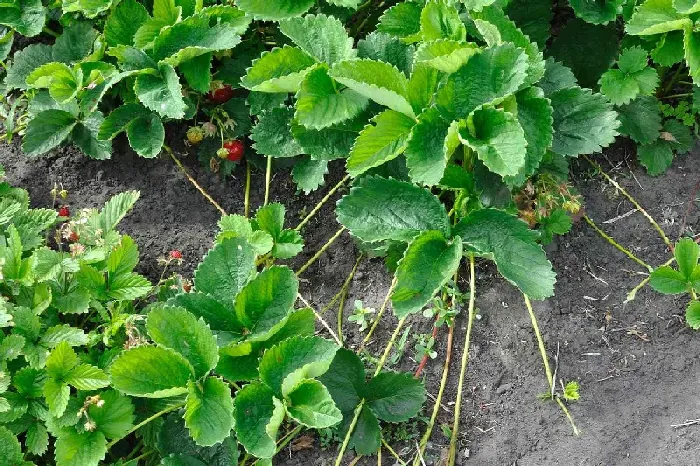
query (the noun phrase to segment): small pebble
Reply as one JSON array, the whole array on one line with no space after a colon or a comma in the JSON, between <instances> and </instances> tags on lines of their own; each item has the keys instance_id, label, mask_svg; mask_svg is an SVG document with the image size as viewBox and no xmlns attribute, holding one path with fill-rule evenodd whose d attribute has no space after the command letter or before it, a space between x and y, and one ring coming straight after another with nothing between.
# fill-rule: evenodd
<instances>
[{"instance_id":1,"label":"small pebble","mask_svg":"<svg viewBox=\"0 0 700 466\"><path fill-rule=\"evenodd\" d=\"M497 395L501 395L506 392L512 389L513 388L513 384L508 383L502 385L497 388L496 393Z\"/></svg>"}]
</instances>

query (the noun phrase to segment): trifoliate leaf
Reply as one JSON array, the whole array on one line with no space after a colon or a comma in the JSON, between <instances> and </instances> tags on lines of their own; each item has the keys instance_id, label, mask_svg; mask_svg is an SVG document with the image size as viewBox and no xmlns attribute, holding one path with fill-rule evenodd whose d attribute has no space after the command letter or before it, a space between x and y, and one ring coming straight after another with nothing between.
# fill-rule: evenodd
<instances>
[{"instance_id":1,"label":"trifoliate leaf","mask_svg":"<svg viewBox=\"0 0 700 466\"><path fill-rule=\"evenodd\" d=\"M551 263L547 259L543 249L536 241L538 234L528 228L527 224L517 218L502 211L494 209L484 209L473 212L457 224L454 230L454 235L462 237L465 249L478 253L492 256L502 276L519 288L522 292L534 299L543 299L553 295L555 278Z\"/></svg>"},{"instance_id":2,"label":"trifoliate leaf","mask_svg":"<svg viewBox=\"0 0 700 466\"><path fill-rule=\"evenodd\" d=\"M573 9L576 16L591 24L606 24L616 19L619 9L621 12L621 7L625 0L605 0L601 1L579 0L570 0L570 4Z\"/></svg>"},{"instance_id":3,"label":"trifoliate leaf","mask_svg":"<svg viewBox=\"0 0 700 466\"><path fill-rule=\"evenodd\" d=\"M373 119L374 124L369 124L361 131L350 152L346 165L348 173L352 176L356 177L371 168L379 166L401 154L405 148L410 133L416 121L403 114L392 110L386 110Z\"/></svg>"},{"instance_id":4,"label":"trifoliate leaf","mask_svg":"<svg viewBox=\"0 0 700 466\"><path fill-rule=\"evenodd\" d=\"M421 41L420 31L421 27L421 15L423 7L419 2L401 2L386 10L379 19L377 27L377 31L385 33L403 39L403 41L408 43Z\"/></svg>"},{"instance_id":5,"label":"trifoliate leaf","mask_svg":"<svg viewBox=\"0 0 700 466\"><path fill-rule=\"evenodd\" d=\"M650 286L656 291L663 294L679 294L687 291L687 283L683 274L668 266L661 266L653 271L650 276Z\"/></svg>"},{"instance_id":6,"label":"trifoliate leaf","mask_svg":"<svg viewBox=\"0 0 700 466\"><path fill-rule=\"evenodd\" d=\"M129 433L134 424L134 406L129 397L121 395L115 390L108 390L99 394L100 398L103 403L90 405L88 409L88 414L95 425L95 430L102 433L107 439L118 439L123 437Z\"/></svg>"},{"instance_id":7,"label":"trifoliate leaf","mask_svg":"<svg viewBox=\"0 0 700 466\"><path fill-rule=\"evenodd\" d=\"M131 103L120 106L111 112L103 122L100 127L98 135L98 139L105 140L112 139L127 128L134 120L140 117L149 115L151 112L141 105L136 103Z\"/></svg>"},{"instance_id":8,"label":"trifoliate leaf","mask_svg":"<svg viewBox=\"0 0 700 466\"><path fill-rule=\"evenodd\" d=\"M66 139L73 129L77 122L76 118L72 114L62 110L47 110L39 113L29 121L23 141L22 148L24 153L29 156L37 156L47 152L60 144Z\"/></svg>"},{"instance_id":9,"label":"trifoliate leaf","mask_svg":"<svg viewBox=\"0 0 700 466\"><path fill-rule=\"evenodd\" d=\"M260 361L259 370L261 379L278 397L287 396L302 380L315 378L321 376L328 370L338 348L333 342L317 337L292 337L266 350Z\"/></svg>"},{"instance_id":10,"label":"trifoliate leaf","mask_svg":"<svg viewBox=\"0 0 700 466\"><path fill-rule=\"evenodd\" d=\"M422 9L420 21L421 27L420 32L422 41L428 41L442 39L447 39L459 41L464 41L466 38L466 28L459 16L458 10L451 3L446 0L429 0Z\"/></svg>"},{"instance_id":11,"label":"trifoliate leaf","mask_svg":"<svg viewBox=\"0 0 700 466\"><path fill-rule=\"evenodd\" d=\"M294 109L290 107L283 107L281 108L274 108L262 114L251 132L250 137L254 142L253 146L257 152L263 155L274 157L292 157L303 154L303 150L295 140L292 134L291 126L294 115Z\"/></svg>"},{"instance_id":12,"label":"trifoliate leaf","mask_svg":"<svg viewBox=\"0 0 700 466\"><path fill-rule=\"evenodd\" d=\"M255 253L244 238L230 238L214 246L200 264L194 275L194 283L198 291L208 294L220 302L228 305L232 304L235 297L249 280L255 269Z\"/></svg>"},{"instance_id":13,"label":"trifoliate leaf","mask_svg":"<svg viewBox=\"0 0 700 466\"><path fill-rule=\"evenodd\" d=\"M349 229L353 235L366 242L381 241L389 239L400 241L409 241L419 233L428 230L437 230L442 232L446 237L450 236L450 221L442 204L430 191L406 182L378 177L366 178L338 202L336 212L340 223Z\"/></svg>"},{"instance_id":14,"label":"trifoliate leaf","mask_svg":"<svg viewBox=\"0 0 700 466\"><path fill-rule=\"evenodd\" d=\"M198 319L192 314L183 308L160 305L156 305L148 314L146 325L149 334L155 343L174 350L187 359L195 370L195 377L199 378L207 373L215 367L218 359L218 351L216 338L202 318Z\"/></svg>"},{"instance_id":15,"label":"trifoliate leaf","mask_svg":"<svg viewBox=\"0 0 700 466\"><path fill-rule=\"evenodd\" d=\"M594 87L602 75L613 63L618 53L618 33L613 23L606 26L594 25L585 22L579 19L574 19L566 23L548 49L548 54L558 61L571 68L581 85L590 88Z\"/></svg>"},{"instance_id":16,"label":"trifoliate leaf","mask_svg":"<svg viewBox=\"0 0 700 466\"><path fill-rule=\"evenodd\" d=\"M185 393L187 384L193 375L193 369L187 360L178 353L172 350L156 346L141 346L123 352L114 360L110 368L110 374L114 388L128 395L151 398L164 398Z\"/></svg>"},{"instance_id":17,"label":"trifoliate leaf","mask_svg":"<svg viewBox=\"0 0 700 466\"><path fill-rule=\"evenodd\" d=\"M109 46L124 45L132 45L135 33L149 18L148 12L144 6L135 0L122 0L110 14L105 23L104 32L106 42Z\"/></svg>"},{"instance_id":18,"label":"trifoliate leaf","mask_svg":"<svg viewBox=\"0 0 700 466\"><path fill-rule=\"evenodd\" d=\"M686 312L686 321L689 327L695 330L700 329L700 301L691 301L688 306Z\"/></svg>"},{"instance_id":19,"label":"trifoliate leaf","mask_svg":"<svg viewBox=\"0 0 700 466\"><path fill-rule=\"evenodd\" d=\"M672 31L665 34L658 42L655 49L651 53L652 58L658 65L669 67L681 62L684 58L684 34L680 31Z\"/></svg>"},{"instance_id":20,"label":"trifoliate leaf","mask_svg":"<svg viewBox=\"0 0 700 466\"><path fill-rule=\"evenodd\" d=\"M47 88L51 97L59 104L66 103L75 97L82 85L83 75L79 70L75 72L65 64L57 62L52 62L41 66L30 73L26 80L27 85L31 88L36 89Z\"/></svg>"},{"instance_id":21,"label":"trifoliate leaf","mask_svg":"<svg viewBox=\"0 0 700 466\"><path fill-rule=\"evenodd\" d=\"M620 105L627 104L639 94L644 95L652 95L658 86L659 80L657 72L652 68L648 67L648 56L646 50L640 47L636 46L624 50L618 61L618 69L611 69L603 74L600 81L601 91L613 104Z\"/></svg>"},{"instance_id":22,"label":"trifoliate leaf","mask_svg":"<svg viewBox=\"0 0 700 466\"><path fill-rule=\"evenodd\" d=\"M451 152L454 148L449 144L448 134L450 130L451 123L442 117L436 107L431 107L418 116L418 123L412 128L410 136L406 146L405 154L410 178L416 183L420 183L430 186L437 184L442 178Z\"/></svg>"},{"instance_id":23,"label":"trifoliate leaf","mask_svg":"<svg viewBox=\"0 0 700 466\"><path fill-rule=\"evenodd\" d=\"M275 398L272 390L258 381L247 385L237 392L234 404L235 429L238 441L242 444L247 452L259 458L271 458L276 452L276 439L278 430L285 416L284 404Z\"/></svg>"},{"instance_id":24,"label":"trifoliate leaf","mask_svg":"<svg viewBox=\"0 0 700 466\"><path fill-rule=\"evenodd\" d=\"M539 220L540 226L541 240L542 244L549 244L552 242L554 235L563 235L569 232L573 223L570 215L563 209L555 209L546 217Z\"/></svg>"},{"instance_id":25,"label":"trifoliate leaf","mask_svg":"<svg viewBox=\"0 0 700 466\"><path fill-rule=\"evenodd\" d=\"M408 81L405 75L395 67L387 63L368 59L354 59L336 63L330 70L330 76L342 84L372 100L391 109L411 117L415 116L413 110L408 100Z\"/></svg>"},{"instance_id":26,"label":"trifoliate leaf","mask_svg":"<svg viewBox=\"0 0 700 466\"><path fill-rule=\"evenodd\" d=\"M438 40L430 42L423 42L416 51L414 60L418 63L424 63L431 67L446 73L452 73L456 71L465 64L470 57L479 51L478 47L474 44L449 40Z\"/></svg>"},{"instance_id":27,"label":"trifoliate leaf","mask_svg":"<svg viewBox=\"0 0 700 466\"><path fill-rule=\"evenodd\" d=\"M0 25L6 26L15 30L20 34L27 37L32 37L40 34L44 26L46 19L46 9L40 0L15 0L8 3L3 3L0 7Z\"/></svg>"},{"instance_id":28,"label":"trifoliate leaf","mask_svg":"<svg viewBox=\"0 0 700 466\"><path fill-rule=\"evenodd\" d=\"M374 377L366 386L366 399L368 406L379 419L390 422L404 422L417 415L426 399L425 387L421 381L410 374L393 372L383 372Z\"/></svg>"},{"instance_id":29,"label":"trifoliate leaf","mask_svg":"<svg viewBox=\"0 0 700 466\"><path fill-rule=\"evenodd\" d=\"M692 21L685 15L678 12L673 6L673 0L646 0L638 7L630 19L626 24L625 28L627 33L633 35L650 35L663 33L676 30L681 30L692 25Z\"/></svg>"},{"instance_id":30,"label":"trifoliate leaf","mask_svg":"<svg viewBox=\"0 0 700 466\"><path fill-rule=\"evenodd\" d=\"M354 57L353 40L348 35L342 22L334 17L321 14L317 15L310 14L300 18L293 18L280 22L280 31L294 42L297 46L320 62L324 62L331 65L336 62Z\"/></svg>"},{"instance_id":31,"label":"trifoliate leaf","mask_svg":"<svg viewBox=\"0 0 700 466\"><path fill-rule=\"evenodd\" d=\"M189 382L186 408L184 416L185 424L196 443L202 446L212 446L221 442L228 437L233 426L233 401L231 397L231 388L222 380L215 377L207 377L201 386L193 381Z\"/></svg>"},{"instance_id":32,"label":"trifoliate leaf","mask_svg":"<svg viewBox=\"0 0 700 466\"><path fill-rule=\"evenodd\" d=\"M459 134L460 140L474 150L489 170L502 176L516 175L524 166L527 143L524 132L517 119L513 114L500 109L489 107L484 107L474 111L468 118L465 127L460 129Z\"/></svg>"},{"instance_id":33,"label":"trifoliate leaf","mask_svg":"<svg viewBox=\"0 0 700 466\"><path fill-rule=\"evenodd\" d=\"M647 173L652 176L656 176L665 172L671 165L673 161L673 151L670 145L661 140L657 140L652 143L638 146L637 155L641 164L647 169Z\"/></svg>"},{"instance_id":34,"label":"trifoliate leaf","mask_svg":"<svg viewBox=\"0 0 700 466\"><path fill-rule=\"evenodd\" d=\"M49 376L55 379L61 380L67 376L70 372L78 363L78 358L75 352L67 341L61 341L51 352L46 361L46 369Z\"/></svg>"},{"instance_id":35,"label":"trifoliate leaf","mask_svg":"<svg viewBox=\"0 0 700 466\"><path fill-rule=\"evenodd\" d=\"M297 297L298 287L298 280L291 269L281 266L273 266L263 271L242 288L235 301L235 316L244 328L244 332L248 341L264 341L282 327L286 319L292 311Z\"/></svg>"},{"instance_id":36,"label":"trifoliate leaf","mask_svg":"<svg viewBox=\"0 0 700 466\"><path fill-rule=\"evenodd\" d=\"M98 431L90 432L78 432L74 429L66 429L56 440L55 448L56 466L79 466L96 465L105 457L107 449L106 447L107 443L104 434Z\"/></svg>"},{"instance_id":37,"label":"trifoliate leaf","mask_svg":"<svg viewBox=\"0 0 700 466\"><path fill-rule=\"evenodd\" d=\"M552 4L549 0L511 0L504 10L507 16L533 41L543 48L550 36L550 24L553 17Z\"/></svg>"},{"instance_id":38,"label":"trifoliate leaf","mask_svg":"<svg viewBox=\"0 0 700 466\"><path fill-rule=\"evenodd\" d=\"M620 121L619 133L629 137L639 144L648 144L658 139L661 128L661 114L658 101L655 97L649 96L641 96L627 104L617 108L618 117Z\"/></svg>"},{"instance_id":39,"label":"trifoliate leaf","mask_svg":"<svg viewBox=\"0 0 700 466\"><path fill-rule=\"evenodd\" d=\"M385 33L374 31L365 37L357 42L357 56L360 58L365 58L392 64L405 74L409 75L412 68L415 48L411 45L405 44L395 37Z\"/></svg>"},{"instance_id":40,"label":"trifoliate leaf","mask_svg":"<svg viewBox=\"0 0 700 466\"><path fill-rule=\"evenodd\" d=\"M315 4L314 0L277 0L273 2L265 0L236 0L235 4L242 10L253 17L257 20L275 21L300 16L310 9Z\"/></svg>"},{"instance_id":41,"label":"trifoliate leaf","mask_svg":"<svg viewBox=\"0 0 700 466\"><path fill-rule=\"evenodd\" d=\"M292 178L297 186L298 190L302 191L307 195L317 189L324 184L324 178L328 171L328 161L322 160L316 160L308 158L296 162L292 170Z\"/></svg>"},{"instance_id":42,"label":"trifoliate leaf","mask_svg":"<svg viewBox=\"0 0 700 466\"><path fill-rule=\"evenodd\" d=\"M51 53L52 47L45 44L32 44L14 54L13 63L7 72L5 80L8 90L16 89L27 89L26 79L32 71L41 66L53 61Z\"/></svg>"},{"instance_id":43,"label":"trifoliate leaf","mask_svg":"<svg viewBox=\"0 0 700 466\"><path fill-rule=\"evenodd\" d=\"M528 64L528 57L523 51L512 44L505 44L500 46L490 47L471 57L466 64L450 76L445 85L438 93L437 100L439 108L445 113L457 119L465 118L480 105L492 103L497 104L505 97L515 92L524 83L527 76Z\"/></svg>"},{"instance_id":44,"label":"trifoliate leaf","mask_svg":"<svg viewBox=\"0 0 700 466\"><path fill-rule=\"evenodd\" d=\"M278 92L296 92L307 71L315 64L315 60L300 49L286 45L281 48L275 48L268 52L264 52L260 58L254 61L241 81L242 86L252 91L277 93Z\"/></svg>"},{"instance_id":45,"label":"trifoliate leaf","mask_svg":"<svg viewBox=\"0 0 700 466\"><path fill-rule=\"evenodd\" d=\"M331 427L342 421L343 417L341 412L336 406L328 390L323 384L316 380L304 380L295 387L287 396L287 412L291 418L302 425L312 428L318 429Z\"/></svg>"},{"instance_id":46,"label":"trifoliate leaf","mask_svg":"<svg viewBox=\"0 0 700 466\"><path fill-rule=\"evenodd\" d=\"M296 95L296 106L295 118L297 122L308 128L319 130L350 119L355 117L366 108L369 102L367 98L351 89L338 89L338 86L328 74L328 70L321 66L307 73Z\"/></svg>"},{"instance_id":47,"label":"trifoliate leaf","mask_svg":"<svg viewBox=\"0 0 700 466\"><path fill-rule=\"evenodd\" d=\"M340 348L336 353L334 358L327 372L322 375L319 380L329 391L337 407L343 412L348 412L354 410L355 408L365 396L365 369L362 361L354 352L344 348Z\"/></svg>"},{"instance_id":48,"label":"trifoliate leaf","mask_svg":"<svg viewBox=\"0 0 700 466\"><path fill-rule=\"evenodd\" d=\"M164 64L159 67L159 74L140 74L135 80L134 90L139 100L145 107L150 109L162 116L175 119L180 119L184 117L186 106L182 94L182 88L177 74L172 66L168 64Z\"/></svg>"},{"instance_id":49,"label":"trifoliate leaf","mask_svg":"<svg viewBox=\"0 0 700 466\"><path fill-rule=\"evenodd\" d=\"M396 273L396 284L391 297L394 313L400 318L419 311L423 308L454 274L459 266L462 256L462 243L460 239L450 242L446 240L443 234L437 231L426 231L412 240L398 265Z\"/></svg>"},{"instance_id":50,"label":"trifoliate leaf","mask_svg":"<svg viewBox=\"0 0 700 466\"><path fill-rule=\"evenodd\" d=\"M589 89L573 88L559 90L550 96L553 112L553 119L554 137L551 150L560 155L569 156L575 156L597 152L614 141L619 125L616 114L612 107L602 95L592 93Z\"/></svg>"}]
</instances>

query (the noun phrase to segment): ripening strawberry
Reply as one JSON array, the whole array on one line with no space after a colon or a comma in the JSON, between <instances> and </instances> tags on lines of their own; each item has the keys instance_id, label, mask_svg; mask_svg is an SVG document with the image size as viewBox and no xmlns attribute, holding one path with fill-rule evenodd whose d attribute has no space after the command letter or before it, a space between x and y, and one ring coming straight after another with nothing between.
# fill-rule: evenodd
<instances>
[{"instance_id":1,"label":"ripening strawberry","mask_svg":"<svg viewBox=\"0 0 700 466\"><path fill-rule=\"evenodd\" d=\"M173 260L174 259L178 260L183 258L182 252L178 250L173 250L171 251L170 252L170 256Z\"/></svg>"},{"instance_id":2,"label":"ripening strawberry","mask_svg":"<svg viewBox=\"0 0 700 466\"><path fill-rule=\"evenodd\" d=\"M78 241L79 241L80 237L78 233L76 231L72 230L68 235L68 239L69 241L74 243Z\"/></svg>"},{"instance_id":3,"label":"ripening strawberry","mask_svg":"<svg viewBox=\"0 0 700 466\"><path fill-rule=\"evenodd\" d=\"M61 217L70 217L70 211L68 207L67 206L63 206L58 209L58 215Z\"/></svg>"},{"instance_id":4,"label":"ripening strawberry","mask_svg":"<svg viewBox=\"0 0 700 466\"><path fill-rule=\"evenodd\" d=\"M233 90L230 85L225 84L211 90L208 95L209 100L217 104L222 104L230 100L233 96Z\"/></svg>"},{"instance_id":5,"label":"ripening strawberry","mask_svg":"<svg viewBox=\"0 0 700 466\"><path fill-rule=\"evenodd\" d=\"M204 136L204 132L199 126L194 126L189 128L186 134L187 138L190 143L194 145L198 144L202 141Z\"/></svg>"},{"instance_id":6,"label":"ripening strawberry","mask_svg":"<svg viewBox=\"0 0 700 466\"><path fill-rule=\"evenodd\" d=\"M226 149L228 153L226 158L230 161L236 162L242 159L245 151L244 145L242 141L238 140L229 140L224 143L223 147Z\"/></svg>"}]
</instances>

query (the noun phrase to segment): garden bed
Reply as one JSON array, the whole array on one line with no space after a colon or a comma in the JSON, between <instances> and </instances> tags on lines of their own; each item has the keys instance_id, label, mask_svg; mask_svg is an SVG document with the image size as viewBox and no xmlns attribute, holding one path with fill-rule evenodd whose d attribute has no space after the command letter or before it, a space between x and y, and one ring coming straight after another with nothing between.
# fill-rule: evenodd
<instances>
[{"instance_id":1,"label":"garden bed","mask_svg":"<svg viewBox=\"0 0 700 466\"><path fill-rule=\"evenodd\" d=\"M642 268L617 251L583 222L576 223L570 233L557 239L546 249L558 275L555 298L534 304L551 360L559 350L558 377L581 383L581 399L569 407L582 435L573 437L570 426L555 403L538 401L537 395L548 390L533 332L520 292L498 277L493 266L478 266L476 306L481 317L475 324L467 374L458 464L499 465L604 465L647 464L692 465L700 463L700 426L672 427L697 417L698 400L695 391L699 375L700 339L685 325L683 314L686 303L644 288L631 303L623 304L628 292L643 279ZM0 147L0 161L6 168L8 181L29 191L34 206L51 207L51 190L56 182L69 191L68 204L77 208L99 206L113 195L132 188L142 193L132 213L121 224L120 229L135 239L142 256L137 270L155 280L162 273L157 259L173 249L182 250L185 261L179 271L188 277L213 242L220 213L200 195L166 155L156 160L143 160L119 144L111 161L92 161L67 147L35 160L24 157L17 144ZM697 203L685 221L691 193L700 175L697 150L677 159L665 175L651 179L626 158L624 147L615 147L597 160L649 211L673 241L678 237L683 222L695 232L700 228ZM614 238L652 266L665 262L670 255L662 241L640 213L625 216L633 207L582 160L575 168L575 185L584 196L586 213ZM301 292L319 309L325 305L342 285L360 253L346 233L302 275ZM289 224L296 224L342 176L342 168L332 166L325 187L308 196L299 195L285 172L274 174L269 199L285 203ZM392 280L380 260L365 260L359 264L347 301L346 318L355 299L379 309ZM230 213L243 213L244 172L240 169L225 183L201 170L194 157L182 158L189 172ZM328 202L304 229L305 251L291 264L295 269L308 260L338 229L333 202ZM463 311L456 323L452 365L437 424L451 423L466 317ZM336 447L321 452L317 438L310 449L284 450L274 464L332 465ZM437 335L438 357L428 362L424 374L428 393L435 395L442 371L446 333L443 327ZM416 435L404 434L391 445L407 462L425 427L421 423ZM382 320L368 348L377 354L394 330L394 316ZM436 428L426 453L426 464L437 464L449 440ZM250 203L254 210L263 201L264 173L254 172ZM362 338L352 323L344 322L346 346L357 347ZM403 370L415 370L412 342L398 364ZM431 322L416 315L411 333L429 333ZM335 309L323 316L335 330ZM384 464L394 464L386 449L383 455ZM429 398L424 411L429 415L433 402ZM461 290L468 290L468 281L460 281ZM358 464L376 464L373 458Z\"/></svg>"}]
</instances>

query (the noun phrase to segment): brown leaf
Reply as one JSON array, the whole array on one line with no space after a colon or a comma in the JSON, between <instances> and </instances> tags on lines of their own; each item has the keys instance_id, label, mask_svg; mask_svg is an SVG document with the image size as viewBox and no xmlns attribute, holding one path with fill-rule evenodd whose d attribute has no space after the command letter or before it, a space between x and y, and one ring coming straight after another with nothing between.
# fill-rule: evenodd
<instances>
[{"instance_id":1,"label":"brown leaf","mask_svg":"<svg viewBox=\"0 0 700 466\"><path fill-rule=\"evenodd\" d=\"M298 437L292 442L291 446L291 450L294 452L313 448L314 444L314 437L307 435L303 435Z\"/></svg>"}]
</instances>

